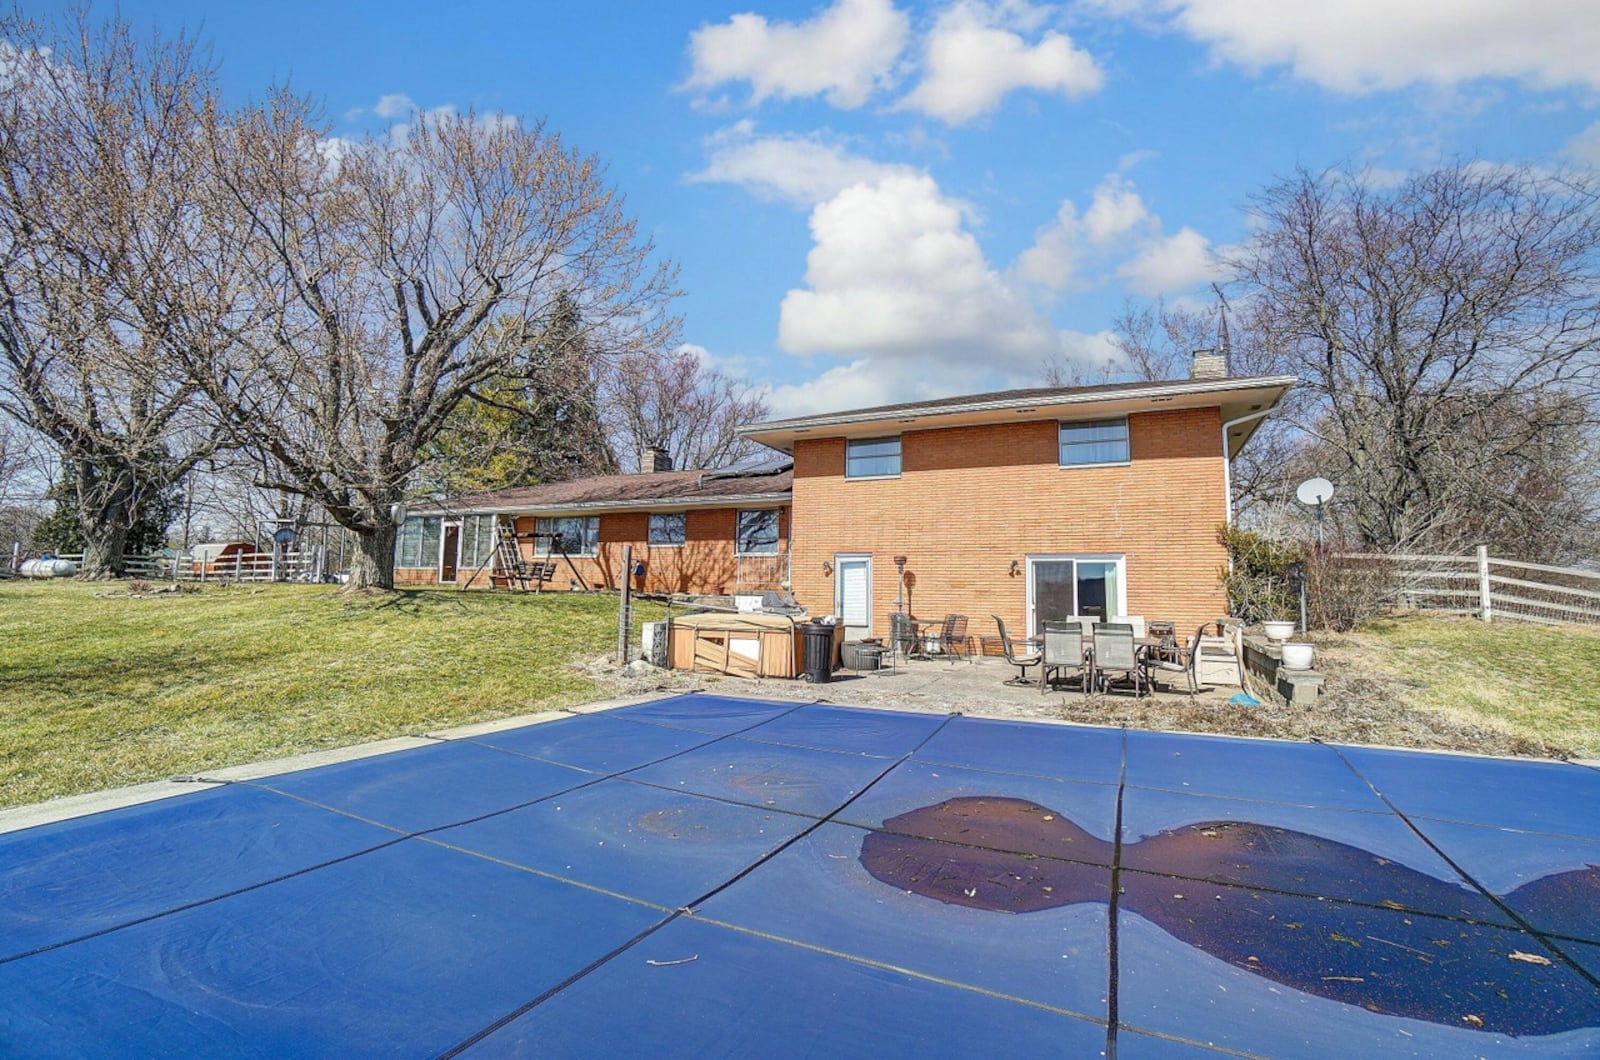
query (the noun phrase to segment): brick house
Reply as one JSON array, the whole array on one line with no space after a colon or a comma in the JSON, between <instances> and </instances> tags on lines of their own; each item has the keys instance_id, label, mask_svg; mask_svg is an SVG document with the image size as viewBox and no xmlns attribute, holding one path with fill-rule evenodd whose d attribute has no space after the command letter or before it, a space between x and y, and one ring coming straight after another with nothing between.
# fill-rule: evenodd
<instances>
[{"instance_id":1,"label":"brick house","mask_svg":"<svg viewBox=\"0 0 1600 1060\"><path fill-rule=\"evenodd\" d=\"M1019 634L1033 635L1045 619L1072 614L1137 614L1190 628L1227 612L1220 576L1228 560L1216 530L1229 519L1229 463L1296 380L1289 376L1224 378L1221 358L1199 357L1190 380L1015 390L772 421L742 428L740 433L783 454L782 462L754 471L673 471L658 451L647 451L642 474L606 476L475 495L417 508L396 545L396 584L489 585L497 520L514 527L523 558L557 561L549 589L620 586L623 545L633 545L636 591L702 594L753 592L787 585L811 614L840 614L850 637L889 634L890 615L899 607L922 619L964 612L974 632L992 632L991 614L998 614Z\"/></svg>"},{"instance_id":2,"label":"brick house","mask_svg":"<svg viewBox=\"0 0 1600 1060\"><path fill-rule=\"evenodd\" d=\"M624 546L633 545L635 592L717 594L778 589L788 580L790 469L788 461L750 471L671 470L664 452L647 449L644 474L602 476L471 495L417 507L403 525L396 544L395 584L488 588L495 567L496 523L513 528L524 561L556 563L548 589L620 587Z\"/></svg>"},{"instance_id":3,"label":"brick house","mask_svg":"<svg viewBox=\"0 0 1600 1060\"><path fill-rule=\"evenodd\" d=\"M972 632L993 632L992 613L1017 633L1035 634L1043 620L1074 614L1135 614L1192 627L1228 612L1220 576L1228 559L1216 532L1230 517L1229 462L1295 381L1293 377L1222 378L1220 359L1196 357L1196 376L1186 380L1008 391L773 421L744 428L742 434L793 457L791 591L812 613L839 613L850 636L889 635L890 615L900 606L921 619L957 612L969 615Z\"/></svg>"}]
</instances>

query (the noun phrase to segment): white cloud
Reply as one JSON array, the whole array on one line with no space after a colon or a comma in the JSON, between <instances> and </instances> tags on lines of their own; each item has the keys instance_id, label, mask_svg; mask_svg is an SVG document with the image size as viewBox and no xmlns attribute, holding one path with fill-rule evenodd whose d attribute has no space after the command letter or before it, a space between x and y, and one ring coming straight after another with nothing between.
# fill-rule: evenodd
<instances>
[{"instance_id":1,"label":"white cloud","mask_svg":"<svg viewBox=\"0 0 1600 1060\"><path fill-rule=\"evenodd\" d=\"M1600 50L1600 21L1592 0L1528 0L1522 4L1496 0L1325 0L1312 4L1265 0L1098 0L1102 8L1120 12L1164 13L1188 35L1209 45L1213 58L1252 69L1284 64L1299 77L1335 90L1352 93L1397 88L1416 83L1448 85L1486 77L1512 78L1545 87L1577 84L1600 88L1600 66L1593 58Z\"/></svg>"},{"instance_id":2,"label":"white cloud","mask_svg":"<svg viewBox=\"0 0 1600 1060\"><path fill-rule=\"evenodd\" d=\"M1110 174L1096 188L1089 206L1081 215L1071 199L1061 203L1054 221L1037 232L1034 244L1019 256L1014 267L1018 276L1026 282L1049 290L1062 291L1074 286L1077 275L1087 261L1103 256L1129 240L1148 237L1159 230L1159 219L1152 215L1133 185L1118 174Z\"/></svg>"},{"instance_id":3,"label":"white cloud","mask_svg":"<svg viewBox=\"0 0 1600 1060\"><path fill-rule=\"evenodd\" d=\"M1048 30L1031 45L1021 34L1035 28L1041 12L1023 5L959 0L939 15L925 41L922 54L923 80L897 106L924 112L950 125L962 124L997 108L1006 94L1017 89L1031 89L1076 98L1100 90L1104 75L1093 58L1062 33Z\"/></svg>"},{"instance_id":4,"label":"white cloud","mask_svg":"<svg viewBox=\"0 0 1600 1060\"><path fill-rule=\"evenodd\" d=\"M1195 284L1216 278L1219 274L1218 265L1208 240L1193 229L1186 226L1173 235L1156 241L1118 269L1118 275L1126 278L1137 293L1149 296L1179 291Z\"/></svg>"},{"instance_id":5,"label":"white cloud","mask_svg":"<svg viewBox=\"0 0 1600 1060\"><path fill-rule=\"evenodd\" d=\"M1056 336L988 264L975 238L965 230L961 204L943 195L929 176L896 176L870 184L853 186L812 211L811 229L815 244L807 259L806 289L789 291L781 304L779 342L784 349L798 353L871 353L906 362L906 368L938 358L978 358L988 368L1040 359L1057 347Z\"/></svg>"},{"instance_id":6,"label":"white cloud","mask_svg":"<svg viewBox=\"0 0 1600 1060\"><path fill-rule=\"evenodd\" d=\"M786 99L822 96L832 105L847 109L863 105L874 91L889 84L909 29L909 18L888 0L838 0L804 22L771 21L755 13L736 14L726 23L701 27L689 36L693 68L683 87L703 92L731 82L749 82L752 105L770 98Z\"/></svg>"},{"instance_id":7,"label":"white cloud","mask_svg":"<svg viewBox=\"0 0 1600 1060\"><path fill-rule=\"evenodd\" d=\"M1563 154L1580 164L1596 169L1600 169L1600 121L1590 125L1569 140L1563 148Z\"/></svg>"},{"instance_id":8,"label":"white cloud","mask_svg":"<svg viewBox=\"0 0 1600 1060\"><path fill-rule=\"evenodd\" d=\"M408 117L418 110L417 106L408 95L401 93L383 95L372 108L374 113L379 117L386 119Z\"/></svg>"},{"instance_id":9,"label":"white cloud","mask_svg":"<svg viewBox=\"0 0 1600 1060\"><path fill-rule=\"evenodd\" d=\"M807 208L831 198L848 187L897 175L913 175L918 171L908 166L880 163L851 154L847 150L816 135L804 136L789 134L758 138L751 123L742 121L711 138L710 158L704 169L687 177L690 182L713 182L740 185L760 197L782 199Z\"/></svg>"}]
</instances>

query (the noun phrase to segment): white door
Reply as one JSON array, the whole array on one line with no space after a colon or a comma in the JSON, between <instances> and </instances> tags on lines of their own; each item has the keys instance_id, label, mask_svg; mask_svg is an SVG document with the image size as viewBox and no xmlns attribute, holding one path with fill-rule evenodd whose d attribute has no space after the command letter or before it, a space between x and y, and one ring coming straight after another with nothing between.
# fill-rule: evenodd
<instances>
[{"instance_id":1,"label":"white door","mask_svg":"<svg viewBox=\"0 0 1600 1060\"><path fill-rule=\"evenodd\" d=\"M871 557L867 555L840 555L835 556L834 564L835 580L835 611L841 624L846 627L847 636L852 635L854 630L868 630L871 626Z\"/></svg>"}]
</instances>

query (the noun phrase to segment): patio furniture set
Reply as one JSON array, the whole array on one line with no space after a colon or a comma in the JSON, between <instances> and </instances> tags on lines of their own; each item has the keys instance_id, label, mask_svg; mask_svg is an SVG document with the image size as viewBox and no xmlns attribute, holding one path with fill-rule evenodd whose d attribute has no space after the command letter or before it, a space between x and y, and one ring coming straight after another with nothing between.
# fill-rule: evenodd
<instances>
[{"instance_id":1,"label":"patio furniture set","mask_svg":"<svg viewBox=\"0 0 1600 1060\"><path fill-rule=\"evenodd\" d=\"M1013 683L1029 683L1028 670L1036 667L1041 694L1063 681L1074 680L1084 693L1111 691L1114 685L1131 688L1137 698L1152 693L1157 682L1174 684L1180 677L1186 681L1191 698L1208 676L1230 678L1233 684L1240 683L1237 621L1223 619L1201 625L1186 643L1178 640L1173 622L1151 622L1146 631L1144 619L1135 615L1104 622L1091 617L1044 622L1042 637L1019 644L1010 637L1003 619L996 615L995 620L1006 660L1020 671Z\"/></svg>"}]
</instances>

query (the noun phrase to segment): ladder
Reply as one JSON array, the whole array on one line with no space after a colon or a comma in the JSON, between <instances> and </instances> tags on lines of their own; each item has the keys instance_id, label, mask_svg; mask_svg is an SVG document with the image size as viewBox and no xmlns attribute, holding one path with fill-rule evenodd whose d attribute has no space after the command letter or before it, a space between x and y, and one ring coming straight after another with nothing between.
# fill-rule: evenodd
<instances>
[{"instance_id":1,"label":"ladder","mask_svg":"<svg viewBox=\"0 0 1600 1060\"><path fill-rule=\"evenodd\" d=\"M516 587L525 591L528 587L528 570L522 556L513 524L497 518L495 522L495 547L491 558L495 568L490 577L491 589L503 582L506 588Z\"/></svg>"}]
</instances>

